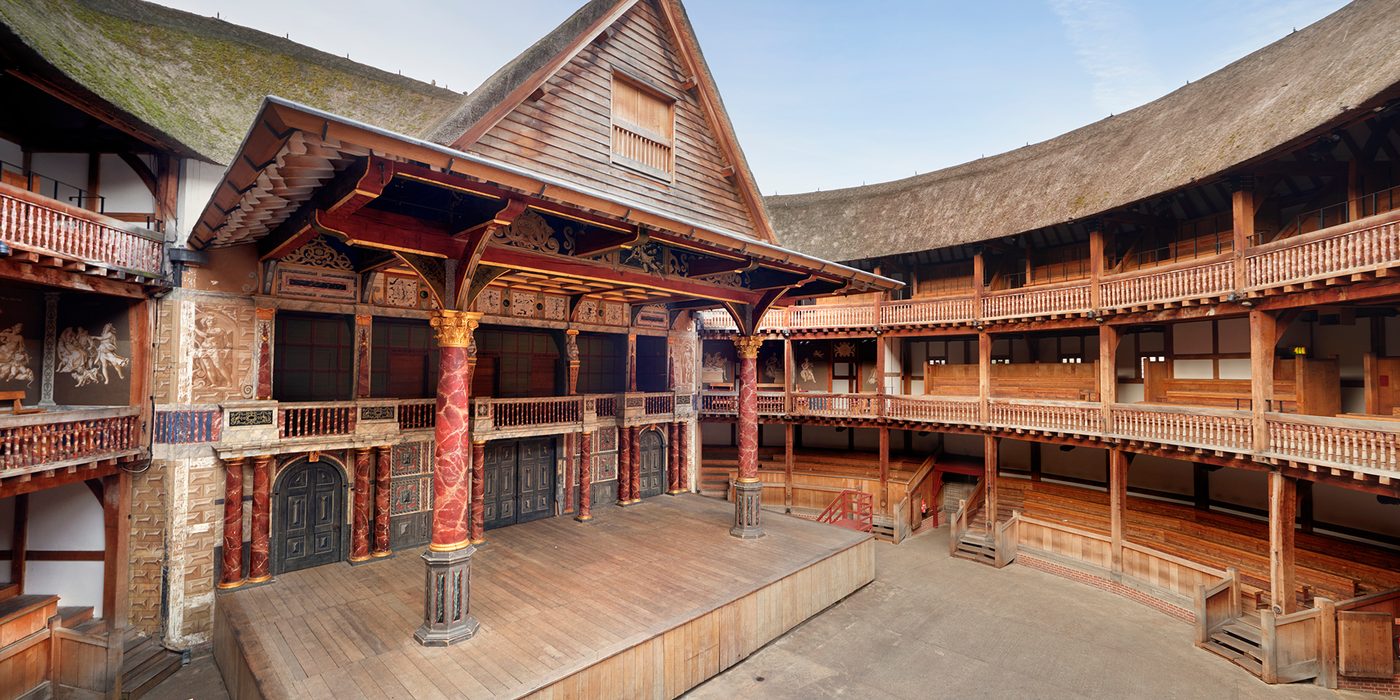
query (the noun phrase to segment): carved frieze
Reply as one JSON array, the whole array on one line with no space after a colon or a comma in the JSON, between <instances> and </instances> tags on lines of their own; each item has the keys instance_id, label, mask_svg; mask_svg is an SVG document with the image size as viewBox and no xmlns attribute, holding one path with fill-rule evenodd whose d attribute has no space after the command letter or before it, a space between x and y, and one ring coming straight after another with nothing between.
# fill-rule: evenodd
<instances>
[{"instance_id":1,"label":"carved frieze","mask_svg":"<svg viewBox=\"0 0 1400 700\"><path fill-rule=\"evenodd\" d=\"M253 427L274 425L274 411L270 409L230 411L227 416L227 422L230 427Z\"/></svg>"},{"instance_id":2,"label":"carved frieze","mask_svg":"<svg viewBox=\"0 0 1400 700\"><path fill-rule=\"evenodd\" d=\"M322 238L318 236L291 253L281 259L281 263L348 271L353 271L353 264L347 256L334 248Z\"/></svg>"}]
</instances>

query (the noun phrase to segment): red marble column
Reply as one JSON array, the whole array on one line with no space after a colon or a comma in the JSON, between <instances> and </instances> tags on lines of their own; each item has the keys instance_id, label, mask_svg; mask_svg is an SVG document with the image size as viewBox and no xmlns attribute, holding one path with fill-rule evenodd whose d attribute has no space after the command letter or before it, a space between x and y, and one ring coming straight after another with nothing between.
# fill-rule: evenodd
<instances>
[{"instance_id":1,"label":"red marble column","mask_svg":"<svg viewBox=\"0 0 1400 700\"><path fill-rule=\"evenodd\" d=\"M629 490L632 504L641 502L640 491L640 462L641 458L640 443L640 428L634 426L630 431L631 449L632 457L630 475L631 485Z\"/></svg>"},{"instance_id":2,"label":"red marble column","mask_svg":"<svg viewBox=\"0 0 1400 700\"><path fill-rule=\"evenodd\" d=\"M440 349L435 431L435 452L433 482L433 517L430 550L438 552L448 552L466 548L470 543L468 527L470 501L470 396L472 360L475 350L472 336L480 317L478 313L445 310L437 312L432 319Z\"/></svg>"},{"instance_id":3,"label":"red marble column","mask_svg":"<svg viewBox=\"0 0 1400 700\"><path fill-rule=\"evenodd\" d=\"M392 446L381 446L376 448L377 454L375 477L374 516L374 539L372 557L388 557L392 552L390 545L390 475L392 459Z\"/></svg>"},{"instance_id":4,"label":"red marble column","mask_svg":"<svg viewBox=\"0 0 1400 700\"><path fill-rule=\"evenodd\" d=\"M272 366L274 323L276 310L272 308L256 308L255 313L255 338L256 364L254 397L259 400L270 400L272 396Z\"/></svg>"},{"instance_id":5,"label":"red marble column","mask_svg":"<svg viewBox=\"0 0 1400 700\"><path fill-rule=\"evenodd\" d=\"M678 481L678 436L679 432L677 422L667 423L667 460L666 464L667 480L667 493L673 495L679 492Z\"/></svg>"},{"instance_id":6,"label":"red marble column","mask_svg":"<svg viewBox=\"0 0 1400 700\"><path fill-rule=\"evenodd\" d=\"M592 441L591 433L585 432L580 435L579 502L578 514L575 518L582 523L591 520L591 485Z\"/></svg>"},{"instance_id":7,"label":"red marble column","mask_svg":"<svg viewBox=\"0 0 1400 700\"><path fill-rule=\"evenodd\" d=\"M689 475L688 466L690 454L689 447L689 437L690 433L688 424L682 422L679 427L678 488L683 493L689 491L688 479Z\"/></svg>"},{"instance_id":8,"label":"red marble column","mask_svg":"<svg viewBox=\"0 0 1400 700\"><path fill-rule=\"evenodd\" d=\"M480 544L484 542L484 455L485 442L473 442L472 447L472 467L471 538L472 544Z\"/></svg>"},{"instance_id":9,"label":"red marble column","mask_svg":"<svg viewBox=\"0 0 1400 700\"><path fill-rule=\"evenodd\" d=\"M617 469L618 505L630 505L630 484L631 442L629 438L629 428L619 427L617 431Z\"/></svg>"},{"instance_id":10,"label":"red marble column","mask_svg":"<svg viewBox=\"0 0 1400 700\"><path fill-rule=\"evenodd\" d=\"M574 475L576 471L575 436L571 433L567 433L563 436L564 452L564 486L563 491L564 499L562 513L573 513L574 501Z\"/></svg>"},{"instance_id":11,"label":"red marble column","mask_svg":"<svg viewBox=\"0 0 1400 700\"><path fill-rule=\"evenodd\" d=\"M761 537L763 533L760 524L760 503L762 487L758 477L758 461L757 454L758 442L757 381L756 360L763 338L756 336L739 336L734 339L739 358L738 435L738 478L735 483L736 499L735 523L731 531L732 535L743 538Z\"/></svg>"},{"instance_id":12,"label":"red marble column","mask_svg":"<svg viewBox=\"0 0 1400 700\"><path fill-rule=\"evenodd\" d=\"M253 482L250 555L249 560L249 583L258 583L270 580L270 490L272 455L261 455L253 458Z\"/></svg>"},{"instance_id":13,"label":"red marble column","mask_svg":"<svg viewBox=\"0 0 1400 700\"><path fill-rule=\"evenodd\" d=\"M369 519L371 495L370 490L370 473L372 457L372 448L362 447L355 449L354 472L354 486L352 520L350 562L354 563L366 561L370 558L369 541Z\"/></svg>"},{"instance_id":14,"label":"red marble column","mask_svg":"<svg viewBox=\"0 0 1400 700\"><path fill-rule=\"evenodd\" d=\"M218 589L230 589L243 585L242 560L243 468L245 459L241 457L224 460L226 475L224 501L224 523L221 578Z\"/></svg>"}]
</instances>

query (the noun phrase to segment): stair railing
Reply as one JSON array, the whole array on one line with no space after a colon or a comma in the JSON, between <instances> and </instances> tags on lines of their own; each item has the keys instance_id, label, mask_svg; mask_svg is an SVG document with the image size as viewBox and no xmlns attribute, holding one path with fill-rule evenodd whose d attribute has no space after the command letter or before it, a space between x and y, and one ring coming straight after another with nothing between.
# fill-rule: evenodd
<instances>
[{"instance_id":1,"label":"stair railing","mask_svg":"<svg viewBox=\"0 0 1400 700\"><path fill-rule=\"evenodd\" d=\"M995 532L994 541L995 545L994 562L996 568L1001 568L1015 561L1018 549L1020 511L1013 511L1012 516L1007 521L995 524L994 528Z\"/></svg>"},{"instance_id":2,"label":"stair railing","mask_svg":"<svg viewBox=\"0 0 1400 700\"><path fill-rule=\"evenodd\" d=\"M846 489L841 491L818 517L817 522L832 524L862 532L873 532L873 500L870 494L855 489Z\"/></svg>"},{"instance_id":3,"label":"stair railing","mask_svg":"<svg viewBox=\"0 0 1400 700\"><path fill-rule=\"evenodd\" d=\"M1198 645L1205 645L1215 632L1241 616L1241 597L1238 569L1231 567L1226 570L1226 577L1212 586L1198 585L1195 598L1195 617L1196 641Z\"/></svg>"},{"instance_id":4,"label":"stair railing","mask_svg":"<svg viewBox=\"0 0 1400 700\"><path fill-rule=\"evenodd\" d=\"M958 511L950 523L949 546L949 556L955 555L957 547L963 536L969 529L968 522L972 515L982 504L985 487L985 480L981 480L968 499L960 499Z\"/></svg>"},{"instance_id":5,"label":"stair railing","mask_svg":"<svg viewBox=\"0 0 1400 700\"><path fill-rule=\"evenodd\" d=\"M1319 607L1286 614L1275 614L1271 608L1261 611L1261 641L1262 669L1261 680L1269 684L1294 682L1312 679L1324 674L1320 641L1325 633L1324 624L1323 609L1334 610L1333 604L1325 598L1318 598Z\"/></svg>"}]
</instances>

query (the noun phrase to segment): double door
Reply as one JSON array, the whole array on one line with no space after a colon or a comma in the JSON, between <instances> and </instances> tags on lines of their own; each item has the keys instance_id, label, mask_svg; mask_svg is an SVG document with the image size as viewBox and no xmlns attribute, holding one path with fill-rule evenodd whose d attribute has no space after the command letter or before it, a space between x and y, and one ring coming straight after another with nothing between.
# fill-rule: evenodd
<instances>
[{"instance_id":1,"label":"double door","mask_svg":"<svg viewBox=\"0 0 1400 700\"><path fill-rule=\"evenodd\" d=\"M489 529L548 517L553 514L553 501L555 462L554 440L550 439L531 439L527 440L495 441L486 444L484 466L484 526Z\"/></svg>"}]
</instances>

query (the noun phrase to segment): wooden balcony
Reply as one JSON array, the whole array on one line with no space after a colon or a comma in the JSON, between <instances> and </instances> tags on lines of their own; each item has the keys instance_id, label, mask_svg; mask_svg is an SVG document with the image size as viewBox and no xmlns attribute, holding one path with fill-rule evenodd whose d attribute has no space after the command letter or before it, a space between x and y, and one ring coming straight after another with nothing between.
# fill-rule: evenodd
<instances>
[{"instance_id":1,"label":"wooden balcony","mask_svg":"<svg viewBox=\"0 0 1400 700\"><path fill-rule=\"evenodd\" d=\"M141 409L137 407L103 407L99 408L62 408L45 412L16 415L0 415L0 478L58 470L75 470L140 457L146 453L141 437Z\"/></svg>"},{"instance_id":2,"label":"wooden balcony","mask_svg":"<svg viewBox=\"0 0 1400 700\"><path fill-rule=\"evenodd\" d=\"M1110 445L1160 446L1188 454L1207 453L1268 463L1284 463L1311 471L1349 472L1359 479L1367 475L1386 483L1400 478L1400 421L1359 419L1277 413L1265 413L1263 450L1255 450L1256 429L1251 411L1139 403L1104 405L1097 401L1028 400L991 398L987 403L988 421L981 418L981 402L976 398L862 394L792 393L761 392L759 417L881 427L972 430L1006 434L1029 434L1094 441ZM737 395L733 392L705 392L700 395L700 412L703 416L728 419L737 416Z\"/></svg>"},{"instance_id":3,"label":"wooden balcony","mask_svg":"<svg viewBox=\"0 0 1400 700\"><path fill-rule=\"evenodd\" d=\"M669 392L636 392L623 394L596 394L567 397L487 398L473 399L472 432L474 439L485 440L558 434L588 430L614 425L644 425L686 420L694 414L692 394ZM735 405L731 394L727 397L709 397L712 402L725 402Z\"/></svg>"},{"instance_id":4,"label":"wooden balcony","mask_svg":"<svg viewBox=\"0 0 1400 700\"><path fill-rule=\"evenodd\" d=\"M0 184L0 242L9 248L9 258L86 274L140 283L157 281L165 276L163 236L148 230L15 187Z\"/></svg>"},{"instance_id":5,"label":"wooden balcony","mask_svg":"<svg viewBox=\"0 0 1400 700\"><path fill-rule=\"evenodd\" d=\"M1366 282L1391 275L1400 265L1400 210L1394 210L1250 248L1239 258L1227 253L1095 278L960 296L775 308L766 313L758 329L762 332L864 332L877 330L961 326L1108 315L1208 304ZM718 334L735 332L734 322L724 310L704 310L695 314L701 331Z\"/></svg>"},{"instance_id":6,"label":"wooden balcony","mask_svg":"<svg viewBox=\"0 0 1400 700\"><path fill-rule=\"evenodd\" d=\"M219 407L220 430L213 433L219 452L225 456L243 456L293 450L323 450L373 446L430 439L435 422L435 399L360 399L351 401L315 402L243 401L224 404Z\"/></svg>"}]
</instances>

